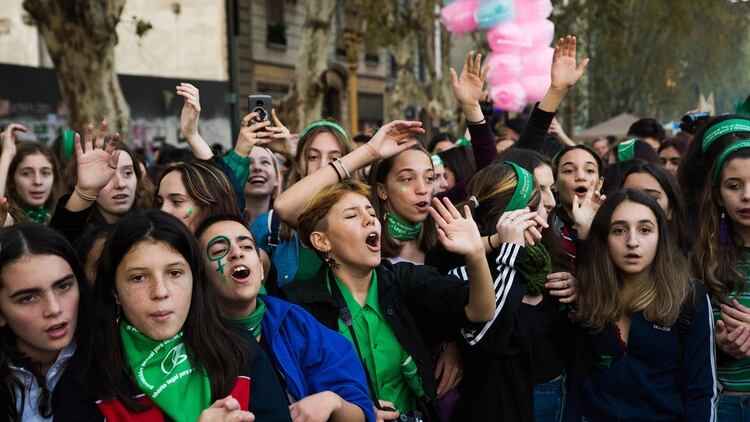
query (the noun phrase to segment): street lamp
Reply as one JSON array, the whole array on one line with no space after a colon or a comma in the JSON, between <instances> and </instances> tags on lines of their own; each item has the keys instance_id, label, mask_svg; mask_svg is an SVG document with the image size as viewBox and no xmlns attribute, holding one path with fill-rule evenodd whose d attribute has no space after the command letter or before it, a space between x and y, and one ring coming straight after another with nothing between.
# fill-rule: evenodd
<instances>
[{"instance_id":1,"label":"street lamp","mask_svg":"<svg viewBox=\"0 0 750 422\"><path fill-rule=\"evenodd\" d=\"M349 99L350 133L354 136L359 132L358 117L358 82L357 73L359 65L359 61L363 48L363 35L366 29L367 22L362 15L361 8L356 7L356 2L345 1L339 4L343 4L343 15L341 21L341 25L348 72L347 83L349 90Z\"/></svg>"}]
</instances>

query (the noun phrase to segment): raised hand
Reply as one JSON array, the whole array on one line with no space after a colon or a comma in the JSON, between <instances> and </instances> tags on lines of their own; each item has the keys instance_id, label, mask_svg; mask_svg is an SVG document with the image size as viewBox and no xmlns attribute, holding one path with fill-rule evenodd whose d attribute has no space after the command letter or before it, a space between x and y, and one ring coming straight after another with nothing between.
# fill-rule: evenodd
<instances>
[{"instance_id":1,"label":"raised hand","mask_svg":"<svg viewBox=\"0 0 750 422\"><path fill-rule=\"evenodd\" d=\"M268 138L269 132L265 132L265 128L270 127L271 122L267 120L256 122L257 113L251 112L244 117L241 122L241 127L234 150L237 154L243 157L248 157L254 145L260 145L268 141L271 138ZM249 124L255 122L251 125Z\"/></svg>"},{"instance_id":2,"label":"raised hand","mask_svg":"<svg viewBox=\"0 0 750 422\"><path fill-rule=\"evenodd\" d=\"M526 208L517 210L505 212L500 216L496 225L496 229L501 243L508 243L520 245L533 245L542 238L541 233L537 227L548 227L547 223L539 216L537 212L531 212L529 208Z\"/></svg>"},{"instance_id":3,"label":"raised hand","mask_svg":"<svg viewBox=\"0 0 750 422\"><path fill-rule=\"evenodd\" d=\"M601 178L593 183L595 183L594 189L589 189L583 200L579 200L577 194L573 198L572 212L574 223L574 227L580 239L586 239L592 222L596 213L606 199L606 195L601 194L601 189L605 179Z\"/></svg>"},{"instance_id":4,"label":"raised hand","mask_svg":"<svg viewBox=\"0 0 750 422\"><path fill-rule=\"evenodd\" d=\"M180 125L182 133L186 139L191 139L198 134L198 122L201 110L199 91L196 87L188 83L181 83L176 88L176 93L184 98L184 102L180 118Z\"/></svg>"},{"instance_id":5,"label":"raised hand","mask_svg":"<svg viewBox=\"0 0 750 422\"><path fill-rule=\"evenodd\" d=\"M578 65L576 61L577 41L575 36L569 36L559 39L554 49L553 60L551 71L551 87L562 90L566 90L575 85L584 73L585 69L589 62L589 58L583 59Z\"/></svg>"},{"instance_id":6,"label":"raised hand","mask_svg":"<svg viewBox=\"0 0 750 422\"><path fill-rule=\"evenodd\" d=\"M387 159L415 145L418 141L408 138L425 133L421 122L417 121L411 121L395 120L381 127L370 140L367 144L375 156L371 157L374 159Z\"/></svg>"},{"instance_id":7,"label":"raised hand","mask_svg":"<svg viewBox=\"0 0 750 422\"><path fill-rule=\"evenodd\" d=\"M433 207L428 210L438 226L438 236L441 243L447 251L464 256L473 255L480 255L484 258L484 247L481 236L476 224L472 218L470 209L468 205L463 206L466 217L462 217L450 200L446 197L443 205L438 198L433 198Z\"/></svg>"},{"instance_id":8,"label":"raised hand","mask_svg":"<svg viewBox=\"0 0 750 422\"><path fill-rule=\"evenodd\" d=\"M487 67L483 68L481 66L482 54L474 54L474 51L470 51L467 55L463 69L459 77L454 69L450 67L450 73L454 94L461 105L472 105L477 104L483 97L483 89L488 69Z\"/></svg>"},{"instance_id":9,"label":"raised hand","mask_svg":"<svg viewBox=\"0 0 750 422\"><path fill-rule=\"evenodd\" d=\"M95 141L93 137L93 125L88 125L82 145L79 133L75 134L74 148L76 156L77 168L77 190L88 196L96 197L100 191L110 180L114 176L121 151L114 149L121 136L116 132L105 146L105 138L108 125L107 121L101 121Z\"/></svg>"},{"instance_id":10,"label":"raised hand","mask_svg":"<svg viewBox=\"0 0 750 422\"><path fill-rule=\"evenodd\" d=\"M16 132L27 132L27 128L20 124L14 123L10 123L2 133L2 153L5 154L15 155L16 149Z\"/></svg>"}]
</instances>

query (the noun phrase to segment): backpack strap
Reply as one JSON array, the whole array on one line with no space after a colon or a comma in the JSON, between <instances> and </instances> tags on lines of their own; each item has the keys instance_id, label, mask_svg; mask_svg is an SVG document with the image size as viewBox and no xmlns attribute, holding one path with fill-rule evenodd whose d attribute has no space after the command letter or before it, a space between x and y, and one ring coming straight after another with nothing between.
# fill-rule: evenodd
<instances>
[{"instance_id":1,"label":"backpack strap","mask_svg":"<svg viewBox=\"0 0 750 422\"><path fill-rule=\"evenodd\" d=\"M704 285L697 281L692 281L693 288L691 293L683 304L679 315L675 325L678 336L677 369L677 385L678 389L683 385L682 374L684 363L684 348L685 338L690 328L692 321L697 309L697 301L702 299L705 295L706 290Z\"/></svg>"},{"instance_id":2,"label":"backpack strap","mask_svg":"<svg viewBox=\"0 0 750 422\"><path fill-rule=\"evenodd\" d=\"M266 242L270 250L269 257L272 256L276 248L280 242L280 238L279 236L281 221L277 214L271 209L268 214L268 226L269 234Z\"/></svg>"}]
</instances>

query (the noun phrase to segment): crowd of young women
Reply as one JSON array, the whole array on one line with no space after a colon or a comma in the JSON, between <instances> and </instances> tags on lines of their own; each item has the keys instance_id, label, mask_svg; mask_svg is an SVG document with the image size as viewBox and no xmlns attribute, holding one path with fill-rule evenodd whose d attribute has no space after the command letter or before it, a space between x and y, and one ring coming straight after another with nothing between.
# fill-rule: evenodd
<instances>
[{"instance_id":1,"label":"crowd of young women","mask_svg":"<svg viewBox=\"0 0 750 422\"><path fill-rule=\"evenodd\" d=\"M180 125L194 157L154 171L102 123L79 134L67 131L56 142L58 152L36 142L15 142L23 126L11 123L2 134L0 158L0 402L0 420L15 421L503 421L750 421L750 190L750 118L731 114L710 119L688 141L629 138L599 151L548 135L558 106L583 74L588 61L577 62L575 36L557 42L551 70L551 86L510 147L497 148L493 127L480 108L486 74L479 55L468 53L463 72L450 74L471 142L440 133L425 150L421 122L392 121L356 146L344 128L330 119L310 123L300 134L294 155L289 152L290 134L273 111L268 121L247 114L232 152L217 158L198 132L199 89L187 83L175 88L184 101ZM279 157L293 161L286 170Z\"/></svg>"}]
</instances>

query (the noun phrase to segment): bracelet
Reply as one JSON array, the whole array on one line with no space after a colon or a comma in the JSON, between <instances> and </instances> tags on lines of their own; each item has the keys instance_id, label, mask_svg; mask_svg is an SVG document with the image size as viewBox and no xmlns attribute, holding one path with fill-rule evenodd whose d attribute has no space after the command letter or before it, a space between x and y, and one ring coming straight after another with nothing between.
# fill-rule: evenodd
<instances>
[{"instance_id":1,"label":"bracelet","mask_svg":"<svg viewBox=\"0 0 750 422\"><path fill-rule=\"evenodd\" d=\"M490 247L492 251L497 251L500 245L498 245L497 249L494 245L493 247L491 240L492 235L493 234L489 235L487 241L488 239L488 244Z\"/></svg>"},{"instance_id":2,"label":"bracelet","mask_svg":"<svg viewBox=\"0 0 750 422\"><path fill-rule=\"evenodd\" d=\"M334 164L334 162L332 161L328 163L334 170L335 171L339 181L339 183L343 181L342 177L339 171Z\"/></svg>"},{"instance_id":3,"label":"bracelet","mask_svg":"<svg viewBox=\"0 0 750 422\"><path fill-rule=\"evenodd\" d=\"M82 193L77 186L76 184L74 187L74 193L76 193L81 199L92 202L96 201L98 194L97 196L93 196Z\"/></svg>"},{"instance_id":4,"label":"bracelet","mask_svg":"<svg viewBox=\"0 0 750 422\"><path fill-rule=\"evenodd\" d=\"M486 120L484 117L482 120L474 122L475 121L470 121L467 119L466 121L467 125L478 125L486 122Z\"/></svg>"},{"instance_id":5,"label":"bracelet","mask_svg":"<svg viewBox=\"0 0 750 422\"><path fill-rule=\"evenodd\" d=\"M350 173L349 172L345 166L341 158L337 158L336 161L338 162L345 173L347 179L351 177Z\"/></svg>"}]
</instances>

